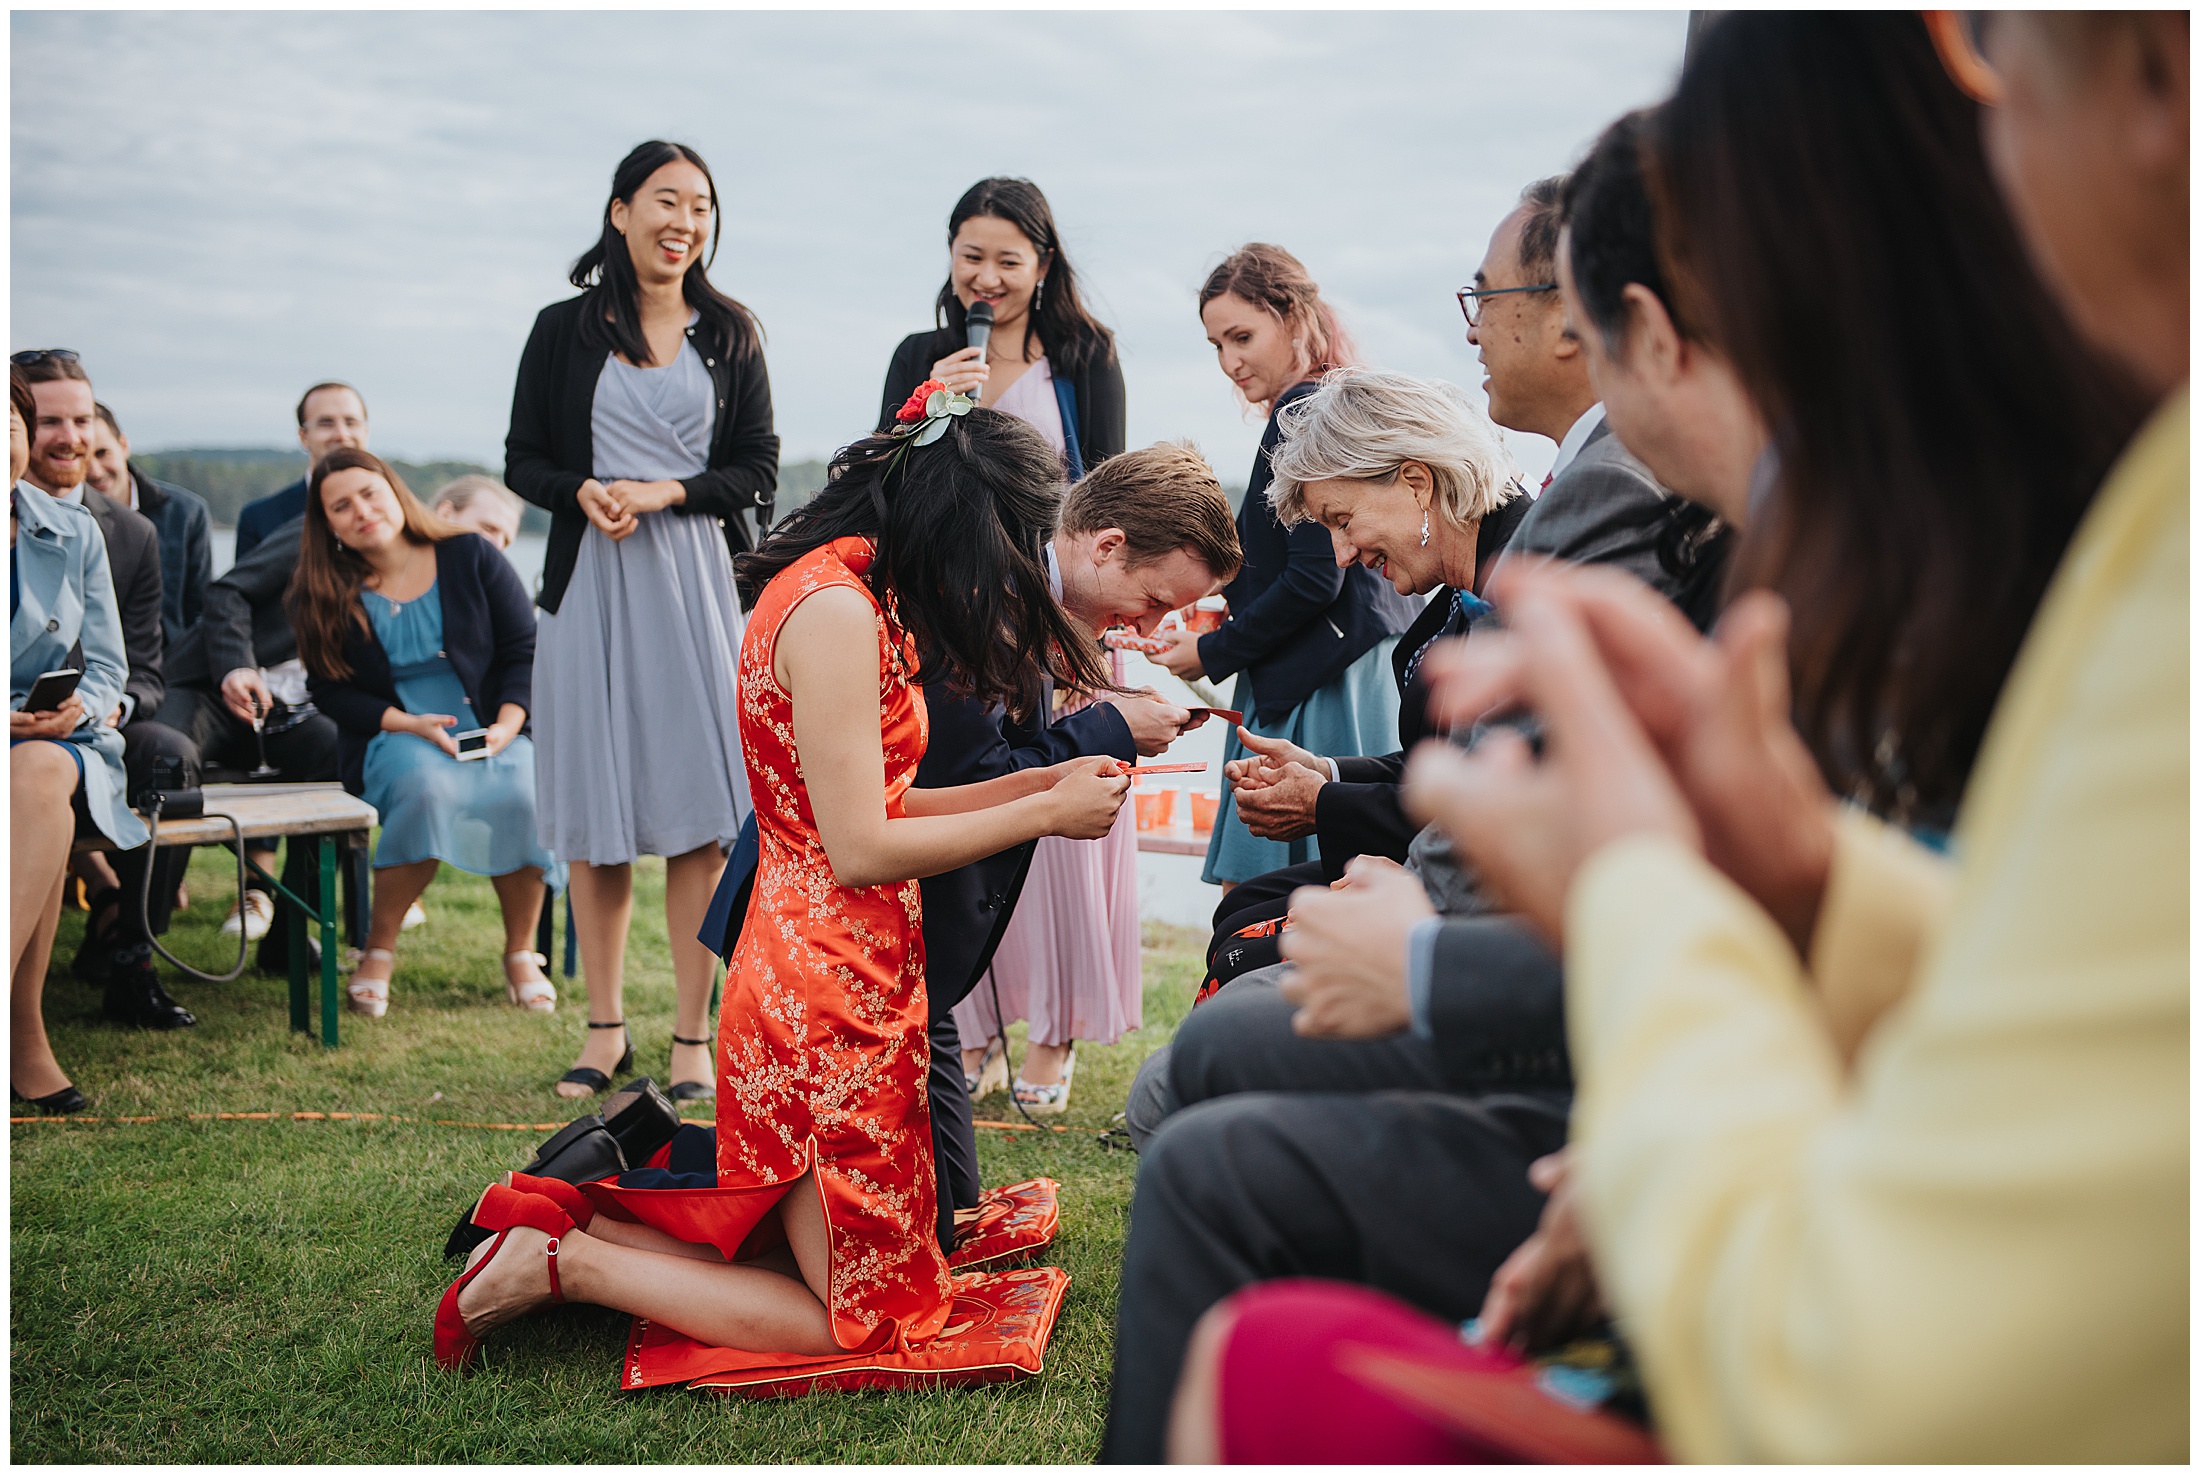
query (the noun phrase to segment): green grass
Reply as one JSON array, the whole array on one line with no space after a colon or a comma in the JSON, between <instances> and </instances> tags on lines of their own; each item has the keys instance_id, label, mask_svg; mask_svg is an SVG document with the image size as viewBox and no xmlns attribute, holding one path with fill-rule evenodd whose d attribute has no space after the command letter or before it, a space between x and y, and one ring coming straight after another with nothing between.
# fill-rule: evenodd
<instances>
[{"instance_id":1,"label":"green grass","mask_svg":"<svg viewBox=\"0 0 2200 1475\"><path fill-rule=\"evenodd\" d=\"M429 1355L432 1309L451 1273L439 1250L459 1210L494 1173L523 1164L540 1136L418 1123L175 1121L189 1112L352 1111L488 1122L554 1122L578 1113L548 1088L577 1052L584 1019L577 979L548 1021L508 1007L500 981L495 901L487 882L448 871L427 893L428 927L405 935L389 1016L377 1022L347 1015L336 1052L288 1031L285 981L249 972L230 985L168 980L200 1025L166 1035L119 1030L99 1021L97 993L67 977L83 916L65 912L45 1009L58 1056L102 1117L158 1115L162 1122L12 1127L12 1458L27 1462L1060 1462L1092 1459L1105 1415L1117 1279L1136 1159L1097 1142L1145 1054L1168 1038L1198 982L1198 937L1182 929L1148 927L1144 1027L1111 1048L1083 1046L1066 1134L979 1132L988 1184L1047 1174L1062 1182L1062 1230L1049 1259L1073 1277L1042 1376L1010 1386L753 1401L668 1389L622 1395L615 1389L627 1318L595 1307L559 1307L497 1333L472 1376L443 1375ZM663 1076L674 1007L658 864L640 866L626 1000L642 1072ZM170 948L218 971L234 944L216 933L233 882L219 851L201 852L191 877L196 906L177 920ZM998 1094L978 1114L1014 1116Z\"/></svg>"}]
</instances>

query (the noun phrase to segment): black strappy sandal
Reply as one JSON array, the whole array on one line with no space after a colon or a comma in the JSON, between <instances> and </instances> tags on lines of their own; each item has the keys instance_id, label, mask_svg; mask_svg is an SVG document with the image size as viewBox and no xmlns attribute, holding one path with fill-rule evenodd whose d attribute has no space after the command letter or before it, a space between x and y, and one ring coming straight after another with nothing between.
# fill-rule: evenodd
<instances>
[{"instance_id":1,"label":"black strappy sandal","mask_svg":"<svg viewBox=\"0 0 2200 1475\"><path fill-rule=\"evenodd\" d=\"M676 1102L703 1100L715 1099L715 1086L705 1081L681 1081L670 1084L667 1094ZM708 1047L715 1043L712 1038L692 1039L682 1037L674 1033L671 1039L675 1045L701 1046Z\"/></svg>"},{"instance_id":2,"label":"black strappy sandal","mask_svg":"<svg viewBox=\"0 0 2200 1475\"><path fill-rule=\"evenodd\" d=\"M569 1083L583 1085L592 1094L600 1094L612 1086L612 1078L600 1070L584 1066L576 1066L560 1077L558 1084ZM626 1074L634 1064L634 1049L629 1036L623 1055L614 1068L614 1074ZM588 1021L587 1028L592 1029L626 1028L623 1020L608 1022Z\"/></svg>"}]
</instances>

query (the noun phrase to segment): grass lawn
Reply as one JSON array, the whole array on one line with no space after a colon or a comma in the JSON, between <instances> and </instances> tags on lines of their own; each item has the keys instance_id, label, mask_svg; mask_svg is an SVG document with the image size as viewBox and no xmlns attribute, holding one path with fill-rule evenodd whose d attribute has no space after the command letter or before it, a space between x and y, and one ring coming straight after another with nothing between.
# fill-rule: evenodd
<instances>
[{"instance_id":1,"label":"grass lawn","mask_svg":"<svg viewBox=\"0 0 2200 1475\"><path fill-rule=\"evenodd\" d=\"M357 1111L480 1122L560 1122L580 1113L548 1088L576 1054L585 1016L576 978L550 1020L514 1011L503 998L494 896L486 881L447 871L427 893L428 926L405 935L389 1014L378 1022L347 1014L337 1052L288 1031L285 981L249 972L229 985L167 979L199 1027L161 1035L102 1024L97 992L67 977L83 915L65 912L45 1009L57 1053L100 1117L161 1116L154 1124L24 1124L11 1127L12 1458L27 1462L1084 1462L1098 1451L1109 1379L1114 1301L1136 1159L1097 1142L1145 1054L1168 1038L1198 982L1201 939L1185 929L1147 929L1144 1028L1112 1048L1083 1047L1066 1133L979 1132L988 1184L1047 1174L1062 1182L1062 1228L1050 1258L1073 1278L1042 1377L1011 1386L754 1401L670 1390L615 1392L628 1318L593 1307L560 1307L495 1333L472 1376L443 1375L430 1356L432 1309L453 1271L439 1250L460 1208L497 1172L522 1165L542 1136L453 1126L288 1120L291 1111ZM626 1000L641 1071L663 1079L674 1005L658 863L640 866ZM225 851L201 851L191 875L194 909L178 918L169 947L219 972L235 946L216 932L234 882ZM275 1121L178 1120L192 1113L262 1111ZM1014 1117L1004 1095L979 1103L980 1117Z\"/></svg>"}]
</instances>

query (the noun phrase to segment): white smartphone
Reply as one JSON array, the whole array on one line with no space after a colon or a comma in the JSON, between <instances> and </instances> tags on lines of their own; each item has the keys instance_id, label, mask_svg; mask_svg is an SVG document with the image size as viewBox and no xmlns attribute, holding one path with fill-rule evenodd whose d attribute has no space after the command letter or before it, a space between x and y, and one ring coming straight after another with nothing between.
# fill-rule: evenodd
<instances>
[{"instance_id":1,"label":"white smartphone","mask_svg":"<svg viewBox=\"0 0 2200 1475\"><path fill-rule=\"evenodd\" d=\"M458 761L485 759L490 755L488 729L478 729L453 735L458 749Z\"/></svg>"}]
</instances>

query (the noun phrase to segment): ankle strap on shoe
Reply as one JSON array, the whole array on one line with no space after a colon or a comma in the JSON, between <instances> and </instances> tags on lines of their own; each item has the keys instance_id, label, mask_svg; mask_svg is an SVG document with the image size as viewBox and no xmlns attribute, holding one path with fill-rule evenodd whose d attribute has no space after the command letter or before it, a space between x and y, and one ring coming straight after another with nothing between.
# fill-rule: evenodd
<instances>
[{"instance_id":1,"label":"ankle strap on shoe","mask_svg":"<svg viewBox=\"0 0 2200 1475\"><path fill-rule=\"evenodd\" d=\"M518 1170L509 1174L509 1187L516 1192L539 1195L556 1203L572 1222L572 1227L581 1231L588 1228L596 1212L594 1201L577 1186L558 1179L535 1176Z\"/></svg>"},{"instance_id":2,"label":"ankle strap on shoe","mask_svg":"<svg viewBox=\"0 0 2200 1475\"><path fill-rule=\"evenodd\" d=\"M673 1043L677 1045L694 1046L708 1046L716 1043L712 1037L694 1038L686 1038L674 1033L671 1037Z\"/></svg>"},{"instance_id":3,"label":"ankle strap on shoe","mask_svg":"<svg viewBox=\"0 0 2200 1475\"><path fill-rule=\"evenodd\" d=\"M590 1029L624 1028L626 1023L623 1019L618 1021L604 1022L588 1021L586 1026Z\"/></svg>"}]
</instances>

